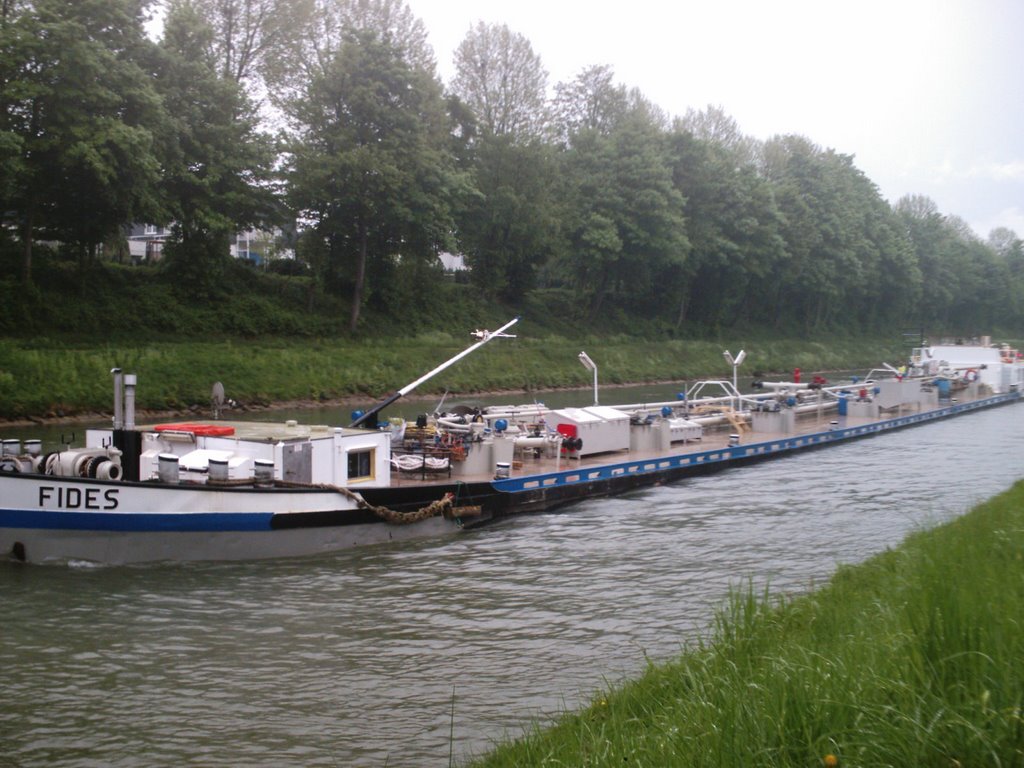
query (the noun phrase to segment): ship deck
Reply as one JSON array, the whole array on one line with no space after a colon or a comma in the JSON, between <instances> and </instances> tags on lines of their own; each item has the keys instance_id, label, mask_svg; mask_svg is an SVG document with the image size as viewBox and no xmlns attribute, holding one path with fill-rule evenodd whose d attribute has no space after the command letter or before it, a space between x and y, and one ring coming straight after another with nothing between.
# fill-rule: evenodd
<instances>
[{"instance_id":1,"label":"ship deck","mask_svg":"<svg viewBox=\"0 0 1024 768\"><path fill-rule=\"evenodd\" d=\"M517 452L510 471L510 478L534 476L573 470L586 471L621 463L641 463L663 459L667 456L680 457L729 448L732 434L739 434L739 446L828 432L832 429L847 429L877 424L888 419L940 410L944 404L934 408L912 409L900 409L880 418L872 418L837 415L837 407L833 404L828 407L802 414L797 418L794 431L785 433L753 432L748 428L739 432L730 424L706 428L701 439L673 443L668 451L656 450L625 450L585 455L578 458L536 456L533 451ZM493 473L462 473L456 466L451 472L400 471L393 468L391 474L391 487L402 487L449 484L454 481L467 482L487 482L495 479Z\"/></svg>"}]
</instances>

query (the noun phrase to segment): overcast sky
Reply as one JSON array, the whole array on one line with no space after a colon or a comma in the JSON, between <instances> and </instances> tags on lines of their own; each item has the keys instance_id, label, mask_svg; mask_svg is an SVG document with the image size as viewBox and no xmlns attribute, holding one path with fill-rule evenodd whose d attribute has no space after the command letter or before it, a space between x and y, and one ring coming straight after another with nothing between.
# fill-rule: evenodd
<instances>
[{"instance_id":1,"label":"overcast sky","mask_svg":"<svg viewBox=\"0 0 1024 768\"><path fill-rule=\"evenodd\" d=\"M639 88L646 97L674 116L715 103L735 119L744 133L762 139L785 132L804 135L819 145L855 156L855 162L891 203L908 193L933 198L942 213L960 216L983 238L996 226L1008 226L1024 237L1024 0L674 0L407 0L410 8L426 24L444 82L451 81L453 52L474 22L503 23L527 38L549 72L551 85L571 79L588 65L611 64L619 83Z\"/></svg>"}]
</instances>

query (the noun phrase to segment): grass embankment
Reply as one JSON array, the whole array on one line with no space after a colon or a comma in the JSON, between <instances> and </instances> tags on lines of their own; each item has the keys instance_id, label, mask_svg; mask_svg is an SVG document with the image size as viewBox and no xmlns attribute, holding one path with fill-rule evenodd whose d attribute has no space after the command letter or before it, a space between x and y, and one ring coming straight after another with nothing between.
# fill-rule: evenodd
<instances>
[{"instance_id":1,"label":"grass embankment","mask_svg":"<svg viewBox=\"0 0 1024 768\"><path fill-rule=\"evenodd\" d=\"M472 339L436 332L408 338L332 341L297 339L80 344L45 341L0 340L0 419L69 415L110 410L112 400L110 370L114 365L139 376L138 408L154 410L183 410L195 405L208 406L212 382L221 380L229 397L248 404L294 401L326 401L361 395L372 401L412 381L469 345ZM885 359L895 363L903 353L887 339L806 341L737 338L714 342L672 339L655 342L623 336L568 338L551 334L539 326L525 322L515 329L519 338L495 340L423 385L417 392L425 394L449 390L463 394L499 390L534 390L587 386L593 379L576 358L582 348L598 363L601 384L678 380L709 376L731 377L731 369L722 358L722 349L749 351L740 372L786 371L799 366L806 372L875 365Z\"/></svg>"},{"instance_id":2,"label":"grass embankment","mask_svg":"<svg viewBox=\"0 0 1024 768\"><path fill-rule=\"evenodd\" d=\"M719 616L713 636L665 666L652 666L640 680L601 694L585 711L566 715L550 730L535 730L520 741L502 746L475 765L482 766L894 766L1024 766L1024 486L1024 482L947 525L910 536L902 546L856 566L840 568L827 586L802 597L788 598L737 594Z\"/></svg>"}]
</instances>

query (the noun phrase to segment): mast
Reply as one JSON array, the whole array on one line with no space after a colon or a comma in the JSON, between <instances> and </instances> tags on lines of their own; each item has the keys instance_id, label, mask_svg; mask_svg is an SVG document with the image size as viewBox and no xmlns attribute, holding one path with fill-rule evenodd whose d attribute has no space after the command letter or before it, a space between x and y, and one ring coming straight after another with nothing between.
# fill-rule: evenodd
<instances>
[{"instance_id":1,"label":"mast","mask_svg":"<svg viewBox=\"0 0 1024 768\"><path fill-rule=\"evenodd\" d=\"M473 332L480 340L425 374L418 379L408 384L352 422L349 426L353 428L361 426L382 410L413 390L420 385L476 350L495 337L506 336L505 331L520 320L518 316L495 331L479 331Z\"/></svg>"}]
</instances>

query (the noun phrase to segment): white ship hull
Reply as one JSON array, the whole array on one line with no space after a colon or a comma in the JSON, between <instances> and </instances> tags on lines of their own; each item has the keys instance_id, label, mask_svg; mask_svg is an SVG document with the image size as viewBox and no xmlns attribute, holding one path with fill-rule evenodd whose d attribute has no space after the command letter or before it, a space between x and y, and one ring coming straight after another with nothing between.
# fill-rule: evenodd
<instances>
[{"instance_id":1,"label":"white ship hull","mask_svg":"<svg viewBox=\"0 0 1024 768\"><path fill-rule=\"evenodd\" d=\"M437 515L408 525L389 524L347 496L332 490L271 488L212 488L208 486L175 486L1 473L0 482L0 550L27 562L62 562L85 561L113 564L160 561L237 560L311 555L395 540L431 536L459 529L456 522Z\"/></svg>"}]
</instances>

